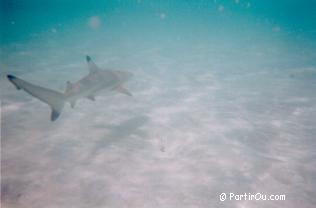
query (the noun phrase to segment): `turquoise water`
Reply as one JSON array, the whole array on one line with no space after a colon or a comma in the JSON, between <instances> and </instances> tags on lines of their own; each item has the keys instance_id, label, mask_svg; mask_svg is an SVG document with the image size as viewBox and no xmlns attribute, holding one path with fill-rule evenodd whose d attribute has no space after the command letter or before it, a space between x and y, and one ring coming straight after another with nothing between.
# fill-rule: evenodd
<instances>
[{"instance_id":1,"label":"turquoise water","mask_svg":"<svg viewBox=\"0 0 316 208\"><path fill-rule=\"evenodd\" d=\"M2 0L1 5L1 43L0 48L1 88L1 203L5 207L239 207L314 207L316 187L316 157L315 153L316 113L316 1L201 0L197 1L153 0L44 1L36 0ZM101 91L94 102L87 99L79 100L74 109L66 105L59 119L54 122L49 121L50 111L48 106L23 91L19 91L5 78L8 73L38 85L64 93L67 81L75 82L89 73L85 60L85 55L90 55L99 67L133 72L134 76L125 86L134 96L130 97L115 92ZM257 194L286 194L286 201L229 200L221 202L218 197L222 193Z\"/></svg>"}]
</instances>

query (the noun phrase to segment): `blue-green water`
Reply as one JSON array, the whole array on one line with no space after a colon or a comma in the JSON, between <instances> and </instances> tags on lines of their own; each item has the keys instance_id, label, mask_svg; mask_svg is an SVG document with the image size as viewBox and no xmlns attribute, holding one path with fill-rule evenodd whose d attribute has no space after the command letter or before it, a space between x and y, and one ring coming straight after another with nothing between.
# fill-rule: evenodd
<instances>
[{"instance_id":1,"label":"blue-green water","mask_svg":"<svg viewBox=\"0 0 316 208\"><path fill-rule=\"evenodd\" d=\"M36 0L2 0L1 5L1 43L0 47L1 91L1 203L5 207L238 207L314 207L316 188L316 157L315 153L316 111L316 1L201 0L197 1L153 0L44 1ZM130 97L113 92L101 92L94 103L87 99L79 100L74 110L67 105L56 122L49 121L50 111L48 106L22 91L18 91L6 78L6 74L12 74L37 85L64 92L67 81L75 82L88 73L85 58L89 54L99 67L131 71L135 76L125 85L134 96ZM286 201L227 200L222 203L219 198L220 193L257 194L286 194Z\"/></svg>"}]
</instances>

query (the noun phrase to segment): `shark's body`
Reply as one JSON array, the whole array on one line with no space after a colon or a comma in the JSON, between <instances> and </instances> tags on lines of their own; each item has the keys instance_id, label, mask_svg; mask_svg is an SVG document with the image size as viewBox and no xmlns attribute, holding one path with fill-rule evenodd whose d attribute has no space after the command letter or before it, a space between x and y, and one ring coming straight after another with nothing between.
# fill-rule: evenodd
<instances>
[{"instance_id":1,"label":"shark's body","mask_svg":"<svg viewBox=\"0 0 316 208\"><path fill-rule=\"evenodd\" d=\"M55 121L59 116L64 106L65 102L69 102L73 108L77 100L83 98L87 98L91 100L95 100L96 93L102 90L115 90L125 94L131 96L131 94L128 90L123 87L123 85L132 75L131 73L122 71L114 70L102 70L96 66L88 55L86 58L88 64L89 70L89 74L78 81L74 83L68 81L65 93L61 93L53 90L38 86L34 85L16 77L12 75L7 76L10 82L15 85L18 90L22 89L40 100L48 104L52 109L51 117L51 121Z\"/></svg>"}]
</instances>

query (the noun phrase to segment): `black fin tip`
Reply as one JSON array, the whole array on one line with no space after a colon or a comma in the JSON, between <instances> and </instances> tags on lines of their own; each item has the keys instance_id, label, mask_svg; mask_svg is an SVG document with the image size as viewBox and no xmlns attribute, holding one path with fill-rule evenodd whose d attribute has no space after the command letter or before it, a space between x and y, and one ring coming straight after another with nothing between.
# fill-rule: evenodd
<instances>
[{"instance_id":1,"label":"black fin tip","mask_svg":"<svg viewBox=\"0 0 316 208\"><path fill-rule=\"evenodd\" d=\"M16 77L12 75L7 75L7 77L10 81L16 79Z\"/></svg>"}]
</instances>

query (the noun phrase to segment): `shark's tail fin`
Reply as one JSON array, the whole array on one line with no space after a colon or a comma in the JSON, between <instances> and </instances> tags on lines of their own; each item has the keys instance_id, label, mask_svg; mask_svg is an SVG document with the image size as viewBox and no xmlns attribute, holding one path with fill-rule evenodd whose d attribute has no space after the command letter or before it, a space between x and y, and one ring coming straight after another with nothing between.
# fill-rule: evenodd
<instances>
[{"instance_id":1,"label":"shark's tail fin","mask_svg":"<svg viewBox=\"0 0 316 208\"><path fill-rule=\"evenodd\" d=\"M64 106L65 101L65 97L62 93L49 89L34 85L16 77L12 75L7 75L7 77L12 84L19 90L22 89L31 95L46 103L52 108L51 117L51 121L55 121L59 116Z\"/></svg>"}]
</instances>

